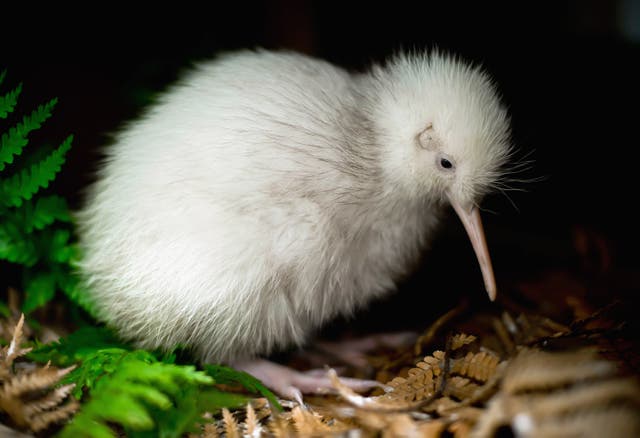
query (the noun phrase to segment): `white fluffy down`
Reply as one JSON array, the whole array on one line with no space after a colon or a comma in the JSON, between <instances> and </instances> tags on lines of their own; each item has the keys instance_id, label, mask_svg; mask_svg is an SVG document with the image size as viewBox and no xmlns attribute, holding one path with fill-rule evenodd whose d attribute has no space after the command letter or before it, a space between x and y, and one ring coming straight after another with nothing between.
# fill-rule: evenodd
<instances>
[{"instance_id":1,"label":"white fluffy down","mask_svg":"<svg viewBox=\"0 0 640 438\"><path fill-rule=\"evenodd\" d=\"M314 329L335 315L347 313L394 288L394 281L413 266L438 221L445 189L467 202L476 202L499 175L499 167L508 156L508 120L489 79L479 70L442 54L399 55L384 66L374 66L369 73L351 74L328 63L289 52L242 51L201 64L168 91L148 111L117 134L78 218L84 257L80 268L101 318L139 346L168 348L178 343L189 345L203 361L232 362L302 342ZM416 137L431 123L444 152L457 160L456 175L440 175L431 152L416 146Z\"/></svg>"}]
</instances>

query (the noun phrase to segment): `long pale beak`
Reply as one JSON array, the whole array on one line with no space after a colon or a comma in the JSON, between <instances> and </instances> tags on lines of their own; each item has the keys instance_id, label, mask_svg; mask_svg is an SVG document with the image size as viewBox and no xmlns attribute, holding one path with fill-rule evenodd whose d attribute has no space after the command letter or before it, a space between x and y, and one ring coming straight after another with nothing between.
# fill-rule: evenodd
<instances>
[{"instance_id":1,"label":"long pale beak","mask_svg":"<svg viewBox=\"0 0 640 438\"><path fill-rule=\"evenodd\" d=\"M463 207L455 200L449 197L450 203L461 220L470 239L479 263L487 292L491 301L495 300L497 291L491 260L486 242L485 236L479 210L474 206L469 209Z\"/></svg>"}]
</instances>

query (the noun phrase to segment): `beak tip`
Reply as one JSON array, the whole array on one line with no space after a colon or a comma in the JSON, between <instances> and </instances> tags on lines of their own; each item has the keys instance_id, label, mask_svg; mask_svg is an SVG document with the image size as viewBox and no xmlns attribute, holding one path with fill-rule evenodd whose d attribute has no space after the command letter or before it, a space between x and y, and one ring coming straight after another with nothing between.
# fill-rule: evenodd
<instances>
[{"instance_id":1,"label":"beak tip","mask_svg":"<svg viewBox=\"0 0 640 438\"><path fill-rule=\"evenodd\" d=\"M485 288L489 298L491 302L494 302L497 296L497 288L494 280L489 282L485 283Z\"/></svg>"}]
</instances>

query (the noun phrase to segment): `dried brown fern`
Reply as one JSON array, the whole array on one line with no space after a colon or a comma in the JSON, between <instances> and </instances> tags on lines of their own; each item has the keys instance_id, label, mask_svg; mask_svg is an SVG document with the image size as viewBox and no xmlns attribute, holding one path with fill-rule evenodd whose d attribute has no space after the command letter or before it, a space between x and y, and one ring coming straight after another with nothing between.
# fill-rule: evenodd
<instances>
[{"instance_id":1,"label":"dried brown fern","mask_svg":"<svg viewBox=\"0 0 640 438\"><path fill-rule=\"evenodd\" d=\"M381 398L383 400L394 401L411 402L425 399L434 393L436 389L436 379L441 370L437 363L430 363L425 360L417 363L415 368L409 370L406 377L397 377L386 384L393 389Z\"/></svg>"},{"instance_id":2,"label":"dried brown fern","mask_svg":"<svg viewBox=\"0 0 640 438\"><path fill-rule=\"evenodd\" d=\"M298 434L302 436L309 436L330 435L334 429L330 426L322 421L322 417L318 414L315 414L311 411L307 409L303 409L298 406L291 411L291 415L294 427Z\"/></svg>"},{"instance_id":3,"label":"dried brown fern","mask_svg":"<svg viewBox=\"0 0 640 438\"><path fill-rule=\"evenodd\" d=\"M640 436L640 429L638 425L638 413L637 409L622 407L624 408L606 408L588 411L582 411L574 415L558 417L546 421L539 424L536 428L533 436L544 437L568 437L572 436L587 437L636 437Z\"/></svg>"},{"instance_id":4,"label":"dried brown fern","mask_svg":"<svg viewBox=\"0 0 640 438\"><path fill-rule=\"evenodd\" d=\"M473 423L468 422L464 421L459 421L452 424L449 427L447 431L452 434L454 438L464 438L468 437L470 433L473 426Z\"/></svg>"},{"instance_id":5,"label":"dried brown fern","mask_svg":"<svg viewBox=\"0 0 640 438\"><path fill-rule=\"evenodd\" d=\"M248 403L246 409L246 418L244 426L245 434L243 435L250 437L260 437L262 434L263 428L259 421L255 411L251 403Z\"/></svg>"},{"instance_id":6,"label":"dried brown fern","mask_svg":"<svg viewBox=\"0 0 640 438\"><path fill-rule=\"evenodd\" d=\"M251 400L250 404L255 413L257 421L262 421L271 416L272 414L271 407L269 401L265 398L257 398L252 400Z\"/></svg>"},{"instance_id":7,"label":"dried brown fern","mask_svg":"<svg viewBox=\"0 0 640 438\"><path fill-rule=\"evenodd\" d=\"M48 365L36 367L30 370L22 369L16 372L13 366L16 359L22 357L32 349L24 349L20 347L23 337L24 314L14 327L12 338L9 344L0 350L0 412L4 413L15 427L36 432L44 430L54 424L59 423L67 419L77 410L79 406L76 400L68 396L75 385L65 385L55 388L61 379L74 368L56 369Z\"/></svg>"},{"instance_id":8,"label":"dried brown fern","mask_svg":"<svg viewBox=\"0 0 640 438\"><path fill-rule=\"evenodd\" d=\"M294 437L296 434L289 420L285 418L281 415L276 415L270 419L267 426L270 433L274 436L278 438L283 438Z\"/></svg>"},{"instance_id":9,"label":"dried brown fern","mask_svg":"<svg viewBox=\"0 0 640 438\"><path fill-rule=\"evenodd\" d=\"M477 356L475 363L486 363L488 355L481 352L454 359L442 395L418 409L401 411L397 407L418 406L399 399L396 404L382 401L386 396L366 397L355 393L341 383L334 371L330 374L341 396L351 404L351 408L334 403L330 409L304 409L296 407L282 414L265 415L266 406L257 410L262 413L262 424L253 406L247 407L244 425L238 425L228 412L222 421L227 436L238 436L239 430L244 430L244 436L277 436L282 437L305 436L337 436L352 431L363 437L373 436L394 437L409 436L432 437L451 436L465 438L472 436L491 436L502 426L512 427L521 436L595 436L593 431L602 430L602 425L585 428L584 424L606 420L614 423L609 430L620 432L636 431L635 418L638 413L631 408L637 405L638 389L633 380L611 378L612 374L587 374L604 376L606 380L594 382L585 380L589 385L575 385L577 378L570 381L553 376L567 376L566 372L549 371L548 375L555 384L550 386L547 382L540 385L538 375L547 371L535 371L532 382L526 384L518 368L530 369L532 365L524 361L527 353L499 366L490 365L495 374L487 379L488 374L472 371L470 358ZM489 404L488 409L483 406L470 406L468 401L476 399L479 391L496 379L502 384L499 394ZM436 352L417 365L415 370L439 370L436 379L443 377L442 352ZM555 364L565 363L575 364L586 357L580 352L573 357L560 355L564 360L540 352L541 356L552 360L540 363ZM593 357L588 366L579 365L579 369L585 369L589 366L602 367L602 363ZM417 376L419 371L413 371L410 375ZM516 389L510 394L506 388ZM495 365L495 356L489 355ZM432 386L434 379L427 379ZM475 377L464 377L461 373Z\"/></svg>"},{"instance_id":10,"label":"dried brown fern","mask_svg":"<svg viewBox=\"0 0 640 438\"><path fill-rule=\"evenodd\" d=\"M391 391L368 396L357 394L341 383L335 372L330 369L329 376L339 395L338 399L327 397L312 398L306 409L290 405L284 413L277 414L270 411L268 405L257 400L236 418L245 422L235 426L233 431L244 431L244 436L342 436L354 434L363 437L425 436L433 438L451 436L462 438L492 436L504 427L511 428L517 436L640 436L638 429L639 388L635 380L618 377L614 364L587 351L552 353L540 351L540 339L568 339L574 336L573 328L584 329L579 325L566 326L540 316L521 313L516 317L504 310L499 317L487 316L482 323L488 333L479 336L462 333L448 338L446 351L436 351L416 362L410 351L391 357L388 363L381 356L371 363L379 375L390 375L387 385ZM451 312L427 333L414 348L421 350L435 339L435 333L450 322ZM226 429L224 418L219 424L218 430Z\"/></svg>"},{"instance_id":11,"label":"dried brown fern","mask_svg":"<svg viewBox=\"0 0 640 438\"><path fill-rule=\"evenodd\" d=\"M440 421L431 421L427 422L415 418L411 415L407 413L385 413L359 410L355 412L354 418L359 426L359 431L367 436L399 437L406 436L415 436L431 438L439 437L442 432L447 428L447 423Z\"/></svg>"},{"instance_id":12,"label":"dried brown fern","mask_svg":"<svg viewBox=\"0 0 640 438\"><path fill-rule=\"evenodd\" d=\"M460 333L453 336L451 340L451 349L454 351L459 349L464 346L472 343L476 341L477 337L473 335L469 335L464 333Z\"/></svg>"},{"instance_id":13,"label":"dried brown fern","mask_svg":"<svg viewBox=\"0 0 640 438\"><path fill-rule=\"evenodd\" d=\"M570 384L580 379L584 380L613 375L616 370L613 363L596 357L591 351L551 353L535 350L526 349L521 351L511 363L506 372L503 385L504 390L511 394L520 392L557 387Z\"/></svg>"},{"instance_id":14,"label":"dried brown fern","mask_svg":"<svg viewBox=\"0 0 640 438\"><path fill-rule=\"evenodd\" d=\"M223 408L222 413L224 428L225 436L228 438L242 438L242 433L239 426L237 422L233 416L227 408Z\"/></svg>"},{"instance_id":15,"label":"dried brown fern","mask_svg":"<svg viewBox=\"0 0 640 438\"><path fill-rule=\"evenodd\" d=\"M496 372L498 361L497 356L484 352L467 354L459 359L447 359L445 352L437 351L426 357L407 372L407 376L395 378L387 384L391 389L387 394L376 397L366 397L356 394L340 382L335 372L330 372L330 377L339 394L357 409L351 415L360 426L375 434L386 436L431 436L436 437L445 432L462 437L466 436L481 414L481 410L452 399L466 400L476 395L481 387ZM447 351L461 348L472 343L476 339L472 336L457 335L449 339ZM420 411L427 412L437 417L414 418L415 415L423 415ZM336 415L346 415L343 410Z\"/></svg>"},{"instance_id":16,"label":"dried brown fern","mask_svg":"<svg viewBox=\"0 0 640 438\"><path fill-rule=\"evenodd\" d=\"M203 432L200 436L203 438L217 438L220 436L217 430L217 428L216 424L209 423L209 424L204 425Z\"/></svg>"},{"instance_id":17,"label":"dried brown fern","mask_svg":"<svg viewBox=\"0 0 640 438\"><path fill-rule=\"evenodd\" d=\"M0 378L3 382L13 374L12 367L15 359L24 355L31 351L31 348L23 349L19 346L23 343L23 337L24 315L21 315L13 330L10 344L0 349Z\"/></svg>"},{"instance_id":18,"label":"dried brown fern","mask_svg":"<svg viewBox=\"0 0 640 438\"><path fill-rule=\"evenodd\" d=\"M470 378L482 382L488 381L495 373L500 360L497 356L488 352L483 351L475 353L469 352L463 359L454 359L450 369L452 374Z\"/></svg>"},{"instance_id":19,"label":"dried brown fern","mask_svg":"<svg viewBox=\"0 0 640 438\"><path fill-rule=\"evenodd\" d=\"M439 376L443 373L444 352L439 350L417 362L414 368L409 369L406 377L397 377L386 384L393 389L383 396L382 400L393 403L402 402L406 403L425 399L435 394ZM500 360L496 355L485 351L476 353L468 352L464 357L457 359L449 359L450 374L454 379L449 379L448 384L444 390L445 395L452 395L457 398L464 399L474 395L481 385L474 383L470 379L482 383L487 382L496 372ZM477 338L473 335L457 334L450 339L450 350L455 351L474 342Z\"/></svg>"},{"instance_id":20,"label":"dried brown fern","mask_svg":"<svg viewBox=\"0 0 640 438\"><path fill-rule=\"evenodd\" d=\"M491 401L485 414L480 417L472 436L481 437L490 436L503 426L511 427L517 435L549 437L562 436L640 436L640 387L635 380L616 377L616 370L612 363L605 361L588 351L553 353L524 349L514 358L505 371L500 391Z\"/></svg>"},{"instance_id":21,"label":"dried brown fern","mask_svg":"<svg viewBox=\"0 0 640 438\"><path fill-rule=\"evenodd\" d=\"M469 379L464 377L458 376L451 376L447 381L446 387L444 391L444 395L460 400L464 400L470 398L478 391L479 385L475 384Z\"/></svg>"}]
</instances>

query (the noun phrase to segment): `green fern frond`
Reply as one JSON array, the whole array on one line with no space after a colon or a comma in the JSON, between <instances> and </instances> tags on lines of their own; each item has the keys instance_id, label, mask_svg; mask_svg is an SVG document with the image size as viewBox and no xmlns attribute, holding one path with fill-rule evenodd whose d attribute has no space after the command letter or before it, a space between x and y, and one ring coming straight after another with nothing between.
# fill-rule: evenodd
<instances>
[{"instance_id":1,"label":"green fern frond","mask_svg":"<svg viewBox=\"0 0 640 438\"><path fill-rule=\"evenodd\" d=\"M75 253L73 248L69 242L71 235L70 231L66 229L56 229L55 231L40 234L38 241L41 248L41 253L45 259L53 264L65 264L69 262Z\"/></svg>"},{"instance_id":2,"label":"green fern frond","mask_svg":"<svg viewBox=\"0 0 640 438\"><path fill-rule=\"evenodd\" d=\"M71 217L65 200L58 196L47 196L31 200L40 189L48 187L59 171L74 138L70 136L52 152L45 148L36 149L24 157L23 152L29 141L28 137L31 132L40 128L46 120L50 118L58 100L54 98L38 107L5 132L0 131L0 173L19 156L23 156L20 161L0 182L0 258L18 266L22 271L22 289L27 292L22 307L27 313L45 304L53 298L57 289L62 289L69 297L73 296L72 292L78 289L78 281L71 266L79 253L71 240L70 225L51 227L55 221L70 223ZM14 111L23 89L21 82L17 87L0 96L0 119L4 119ZM7 70L0 72L0 84L4 80ZM71 305L77 315L81 314L76 307Z\"/></svg>"},{"instance_id":3,"label":"green fern frond","mask_svg":"<svg viewBox=\"0 0 640 438\"><path fill-rule=\"evenodd\" d=\"M57 286L67 293L69 285L77 281L73 275L70 267L66 265L75 254L75 247L69 244L70 234L68 230L62 229L39 231L36 236L29 237L18 226L15 220L8 220L3 223L0 222L0 258L24 266L23 283L25 294L23 302L22 311L27 314L49 302L54 297ZM45 264L38 264L41 260ZM37 265L37 269L32 268Z\"/></svg>"},{"instance_id":4,"label":"green fern frond","mask_svg":"<svg viewBox=\"0 0 640 438\"><path fill-rule=\"evenodd\" d=\"M69 424L61 432L60 437L112 437L117 436L108 424L117 424L134 431L151 430L158 424L158 417L153 415L155 409L163 415L171 408L182 411L181 407L174 404L181 399L180 394L189 388L195 390L202 385L211 385L214 380L202 372L197 370L192 366L181 366L157 362L149 363L132 355L127 355L119 363L112 375L99 380L91 394L91 398ZM180 430L174 435L163 434L163 436L179 436L186 430Z\"/></svg>"},{"instance_id":5,"label":"green fern frond","mask_svg":"<svg viewBox=\"0 0 640 438\"><path fill-rule=\"evenodd\" d=\"M0 73L0 85L2 84L5 78L7 71L6 69L1 72Z\"/></svg>"},{"instance_id":6,"label":"green fern frond","mask_svg":"<svg viewBox=\"0 0 640 438\"><path fill-rule=\"evenodd\" d=\"M4 133L0 139L0 172L4 169L5 165L13 162L13 156L20 155L23 149L28 143L28 136L31 131L39 129L46 120L52 115L52 111L57 103L57 99L55 98L44 104L41 105L29 115L23 117L23 120L14 127L10 128L8 132ZM7 97L17 90L21 90L21 84L17 89L9 93Z\"/></svg>"},{"instance_id":7,"label":"green fern frond","mask_svg":"<svg viewBox=\"0 0 640 438\"><path fill-rule=\"evenodd\" d=\"M247 398L241 395L222 391L209 387L198 387L190 385L182 387L179 392L172 395L174 408L166 410L160 410L152 406L148 410L155 422L155 427L151 430L133 430L129 428L124 428L127 438L183 438L187 432L197 435L200 430L199 425L207 421L201 416L206 412L216 413L225 407L231 409L246 406Z\"/></svg>"},{"instance_id":8,"label":"green fern frond","mask_svg":"<svg viewBox=\"0 0 640 438\"><path fill-rule=\"evenodd\" d=\"M40 271L28 276L25 282L25 297L22 306L22 313L29 314L34 310L44 305L54 297L56 289L56 279L54 273Z\"/></svg>"},{"instance_id":9,"label":"green fern frond","mask_svg":"<svg viewBox=\"0 0 640 438\"><path fill-rule=\"evenodd\" d=\"M31 239L24 239L23 234L16 224L10 221L0 222L0 260L5 260L12 263L21 264L27 267L33 266L39 260L39 253L35 241Z\"/></svg>"},{"instance_id":10,"label":"green fern frond","mask_svg":"<svg viewBox=\"0 0 640 438\"><path fill-rule=\"evenodd\" d=\"M13 209L0 205L0 216L5 221L10 221L15 224L19 225L25 234L31 233L35 230L42 230L56 221L65 222L71 222L71 218L66 200L59 196L54 195L41 197L34 203L29 202L25 203L19 208Z\"/></svg>"},{"instance_id":11,"label":"green fern frond","mask_svg":"<svg viewBox=\"0 0 640 438\"><path fill-rule=\"evenodd\" d=\"M229 368L212 366L210 370L198 371L193 367L158 361L158 355L144 350L132 350L114 337L113 332L105 328L86 327L59 341L39 347L27 355L29 359L41 362L49 360L59 366L82 362L60 383L76 385L73 395L77 398L88 398L79 414L64 430L62 436L113 437L113 431L109 425L119 424L130 438L173 437L178 438L189 432L195 432L204 412L216 412L224 407L231 408L240 406L246 403L247 398L243 395L224 392L212 387L213 383L243 383L250 391L258 392L262 384L252 377ZM210 374L216 374L220 380L212 378Z\"/></svg>"},{"instance_id":12,"label":"green fern frond","mask_svg":"<svg viewBox=\"0 0 640 438\"><path fill-rule=\"evenodd\" d=\"M204 369L208 375L212 377L217 382L215 383L234 385L242 385L244 388L253 393L260 394L264 397L267 398L273 409L278 411L282 411L282 407L273 393L259 380L245 372L239 371L229 367L221 365L205 365Z\"/></svg>"},{"instance_id":13,"label":"green fern frond","mask_svg":"<svg viewBox=\"0 0 640 438\"><path fill-rule=\"evenodd\" d=\"M39 346L26 356L31 360L43 363L50 361L55 365L61 367L68 367L84 360L102 350L128 350L128 347L117 338L112 331L104 327L84 327L74 332L66 337L54 342ZM75 375L82 370L82 366L73 371L70 375Z\"/></svg>"},{"instance_id":14,"label":"green fern frond","mask_svg":"<svg viewBox=\"0 0 640 438\"><path fill-rule=\"evenodd\" d=\"M22 90L22 83L20 83L15 89L0 97L0 118L6 119L9 114L13 111L17 103L17 100Z\"/></svg>"},{"instance_id":15,"label":"green fern frond","mask_svg":"<svg viewBox=\"0 0 640 438\"><path fill-rule=\"evenodd\" d=\"M0 181L0 200L4 205L18 207L22 205L25 200L30 200L35 193L42 188L46 188L60 170L65 160L65 156L71 146L73 135L70 135L64 142L43 160L16 174L9 178Z\"/></svg>"},{"instance_id":16,"label":"green fern frond","mask_svg":"<svg viewBox=\"0 0 640 438\"><path fill-rule=\"evenodd\" d=\"M90 295L86 289L86 285L75 273L72 266L65 266L58 277L57 281L60 288L69 299L85 311L92 317L98 321L98 315L97 308ZM70 245L69 248L73 255L71 257L71 263L73 266L74 260L78 258L78 250L76 245Z\"/></svg>"},{"instance_id":17,"label":"green fern frond","mask_svg":"<svg viewBox=\"0 0 640 438\"><path fill-rule=\"evenodd\" d=\"M97 382L102 378L110 375L118 369L121 363L134 360L147 363L153 363L157 361L155 357L150 353L144 350L136 350L132 351L125 348L114 347L112 348L104 348L97 350L83 358L81 365L72 371L65 379L64 383L74 383L76 386L73 393L76 398L80 398L85 391L91 392L94 388Z\"/></svg>"},{"instance_id":18,"label":"green fern frond","mask_svg":"<svg viewBox=\"0 0 640 438\"><path fill-rule=\"evenodd\" d=\"M76 250L74 246L68 243L71 236L70 231L63 229L57 229L53 231L41 232L35 236L30 238L21 230L15 222L7 220L6 222L0 224L0 260L3 259L13 263L20 264L27 268L33 267L38 261L43 260L52 268L69 262L76 255ZM68 269L64 272L71 274Z\"/></svg>"}]
</instances>

